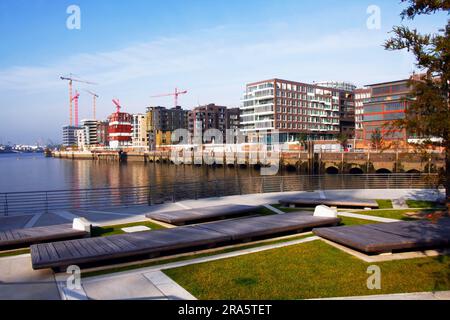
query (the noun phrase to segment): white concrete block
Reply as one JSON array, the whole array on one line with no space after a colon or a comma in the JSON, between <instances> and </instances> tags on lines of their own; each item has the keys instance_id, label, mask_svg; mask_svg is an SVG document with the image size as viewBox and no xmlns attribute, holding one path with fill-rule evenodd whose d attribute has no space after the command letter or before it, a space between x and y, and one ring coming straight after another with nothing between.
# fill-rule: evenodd
<instances>
[{"instance_id":1,"label":"white concrete block","mask_svg":"<svg viewBox=\"0 0 450 320\"><path fill-rule=\"evenodd\" d=\"M151 228L144 226L136 226L132 227L122 228L122 232L123 231L127 233L132 233L146 231L150 231L151 229Z\"/></svg>"},{"instance_id":2,"label":"white concrete block","mask_svg":"<svg viewBox=\"0 0 450 320\"><path fill-rule=\"evenodd\" d=\"M331 217L336 218L337 216L337 210L333 210L333 209L329 207L324 205L321 205L316 207L314 214L315 217Z\"/></svg>"},{"instance_id":3,"label":"white concrete block","mask_svg":"<svg viewBox=\"0 0 450 320\"><path fill-rule=\"evenodd\" d=\"M72 227L74 230L85 231L90 233L91 231L92 224L86 219L84 218L75 218L73 221L73 225Z\"/></svg>"}]
</instances>

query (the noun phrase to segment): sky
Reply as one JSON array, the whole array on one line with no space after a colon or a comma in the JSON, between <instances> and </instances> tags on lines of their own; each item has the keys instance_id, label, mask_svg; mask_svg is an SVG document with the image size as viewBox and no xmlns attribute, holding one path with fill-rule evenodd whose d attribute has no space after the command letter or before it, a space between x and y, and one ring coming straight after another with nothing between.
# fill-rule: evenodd
<instances>
[{"instance_id":1,"label":"sky","mask_svg":"<svg viewBox=\"0 0 450 320\"><path fill-rule=\"evenodd\" d=\"M115 110L111 100L118 98L125 112L142 113L151 105L173 106L173 97L150 98L155 95L172 92L177 88L189 91L181 97L179 103L188 110L200 104L214 103L231 107L238 107L247 83L267 79L278 78L309 83L328 80L349 81L361 86L377 82L404 79L415 69L413 59L407 52L387 52L382 46L393 26L403 23L425 32L435 32L445 24L447 17L443 14L402 22L399 15L404 6L399 0L317 0L313 1L289 0L89 0L0 0L0 144L8 142L26 144L61 142L62 126L69 123L68 83L58 77L73 74L78 78L94 82L96 85L76 84L74 88L80 91L80 119L92 119L92 98L84 90L94 91L100 96L97 102L97 118L104 119ZM80 9L79 29L67 28L67 21L74 22L72 14L66 10L74 4ZM367 21L379 16L367 8L374 5L379 8L380 28L368 27Z\"/></svg>"}]
</instances>

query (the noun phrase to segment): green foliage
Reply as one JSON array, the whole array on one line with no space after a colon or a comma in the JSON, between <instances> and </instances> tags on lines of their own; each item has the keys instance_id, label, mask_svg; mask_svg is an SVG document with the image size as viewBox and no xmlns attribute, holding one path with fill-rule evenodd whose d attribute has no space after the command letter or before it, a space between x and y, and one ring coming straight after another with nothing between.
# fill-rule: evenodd
<instances>
[{"instance_id":1,"label":"green foliage","mask_svg":"<svg viewBox=\"0 0 450 320\"><path fill-rule=\"evenodd\" d=\"M395 121L393 125L406 130L411 134L427 140L422 147L438 145L446 149L446 176L443 180L447 190L447 197L450 201L450 108L449 97L450 75L450 20L447 20L447 24L435 33L423 34L416 29L411 29L404 25L394 27L392 31L393 37L386 41L384 45L387 50L406 50L414 55L416 59L416 65L424 74L412 76L410 82L413 100L408 108L405 119ZM401 14L401 18L413 20L417 16L434 14L440 12L450 12L450 0L401 0L408 5ZM438 142L431 140L431 138L441 138Z\"/></svg>"}]
</instances>

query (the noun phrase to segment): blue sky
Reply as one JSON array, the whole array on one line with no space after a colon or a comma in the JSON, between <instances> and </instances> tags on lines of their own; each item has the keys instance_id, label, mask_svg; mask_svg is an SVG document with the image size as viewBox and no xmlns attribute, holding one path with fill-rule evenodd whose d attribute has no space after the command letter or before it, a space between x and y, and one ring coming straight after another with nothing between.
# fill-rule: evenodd
<instances>
[{"instance_id":1,"label":"blue sky","mask_svg":"<svg viewBox=\"0 0 450 320\"><path fill-rule=\"evenodd\" d=\"M96 0L0 0L0 142L33 143L50 139L56 142L60 141L61 127L68 122L67 83L59 80L59 76L71 73L99 84L88 88L100 94L98 102L98 116L105 119L114 109L110 99L119 97L125 110L132 113L143 112L148 105L173 105L172 98L150 99L152 95L173 91L176 86L190 92L179 100L188 109L200 104L213 103L238 107L245 83L275 77L307 82L326 80L347 80L359 85L404 78L414 69L413 61L407 53L385 52L381 46L392 26L401 23L399 15L402 8L398 1L332 0L303 1L299 0L213 0L130 0L126 1ZM424 17L407 23L424 31L435 31L446 23L447 16L439 15L434 17ZM375 4L381 8L381 30L370 30L366 27L367 7ZM68 5L78 5L81 10L81 30L69 30L66 26ZM81 90L87 86L81 85L80 119L91 117L91 98Z\"/></svg>"}]
</instances>

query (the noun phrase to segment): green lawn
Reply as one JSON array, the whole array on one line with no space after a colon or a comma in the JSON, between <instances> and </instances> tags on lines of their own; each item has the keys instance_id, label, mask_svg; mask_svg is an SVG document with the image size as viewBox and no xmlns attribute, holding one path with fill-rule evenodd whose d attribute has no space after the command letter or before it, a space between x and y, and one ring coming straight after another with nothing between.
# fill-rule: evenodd
<instances>
[{"instance_id":1,"label":"green lawn","mask_svg":"<svg viewBox=\"0 0 450 320\"><path fill-rule=\"evenodd\" d=\"M144 222L146 221L142 222L126 224L110 226L100 227L93 227L92 230L91 236L94 237L102 237L120 234L124 234L125 232L120 229L124 228L138 226L145 226L154 230L160 229L164 229L166 227L161 226L161 225L150 222Z\"/></svg>"},{"instance_id":2,"label":"green lawn","mask_svg":"<svg viewBox=\"0 0 450 320\"><path fill-rule=\"evenodd\" d=\"M406 204L407 204L409 208L443 208L441 207L443 206L436 202L430 201L411 200L406 200Z\"/></svg>"},{"instance_id":3,"label":"green lawn","mask_svg":"<svg viewBox=\"0 0 450 320\"><path fill-rule=\"evenodd\" d=\"M380 199L375 201L378 203L379 207L379 209L392 209L393 207L392 200L386 200Z\"/></svg>"},{"instance_id":4,"label":"green lawn","mask_svg":"<svg viewBox=\"0 0 450 320\"><path fill-rule=\"evenodd\" d=\"M9 257L19 255L26 254L30 253L30 249L29 248L25 248L23 249L19 249L11 251L4 252L0 252L0 258L7 257Z\"/></svg>"},{"instance_id":5,"label":"green lawn","mask_svg":"<svg viewBox=\"0 0 450 320\"><path fill-rule=\"evenodd\" d=\"M163 271L170 277L199 299L223 299L227 300L244 299L259 300L300 299L410 292L450 290L450 256L376 263L381 268L382 276L381 290L368 290L366 284L369 276L366 272L369 265L321 241L315 241L298 245L286 247L243 256L177 268Z\"/></svg>"}]
</instances>

